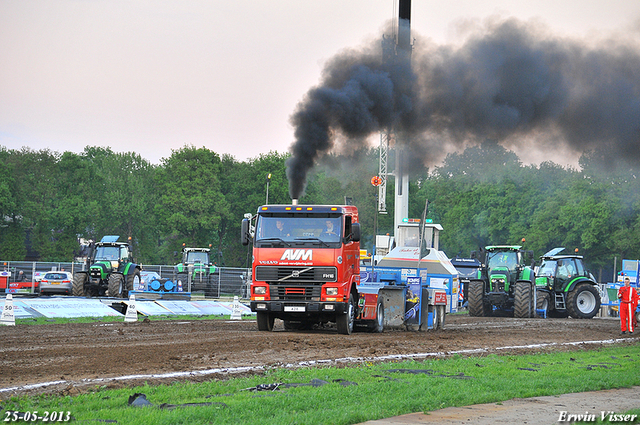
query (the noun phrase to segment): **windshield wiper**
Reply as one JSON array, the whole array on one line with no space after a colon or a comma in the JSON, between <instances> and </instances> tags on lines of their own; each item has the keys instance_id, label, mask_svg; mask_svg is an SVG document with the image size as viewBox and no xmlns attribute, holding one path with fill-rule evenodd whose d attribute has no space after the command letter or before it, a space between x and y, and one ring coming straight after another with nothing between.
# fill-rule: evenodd
<instances>
[{"instance_id":1,"label":"windshield wiper","mask_svg":"<svg viewBox=\"0 0 640 425\"><path fill-rule=\"evenodd\" d=\"M315 241L319 242L327 247L331 247L326 242L318 238L314 237L308 237L304 238L295 238L296 241Z\"/></svg>"},{"instance_id":2,"label":"windshield wiper","mask_svg":"<svg viewBox=\"0 0 640 425\"><path fill-rule=\"evenodd\" d=\"M287 246L291 246L292 245L288 242L282 239L277 237L272 237L274 238L264 238L259 240L259 242L269 242L278 241L282 243Z\"/></svg>"}]
</instances>

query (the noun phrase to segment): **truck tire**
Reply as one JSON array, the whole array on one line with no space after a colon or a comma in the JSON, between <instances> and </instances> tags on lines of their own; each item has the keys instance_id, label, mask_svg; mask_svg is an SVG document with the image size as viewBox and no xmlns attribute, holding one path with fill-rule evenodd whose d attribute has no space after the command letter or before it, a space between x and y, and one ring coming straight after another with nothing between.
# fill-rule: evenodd
<instances>
[{"instance_id":1,"label":"truck tire","mask_svg":"<svg viewBox=\"0 0 640 425\"><path fill-rule=\"evenodd\" d=\"M600 309L601 301L598 291L593 284L585 283L580 283L567 295L567 310L570 316L577 319L590 319L594 317Z\"/></svg>"},{"instance_id":2,"label":"truck tire","mask_svg":"<svg viewBox=\"0 0 640 425\"><path fill-rule=\"evenodd\" d=\"M480 280L471 280L468 285L468 301L469 315L472 316L481 317L490 316L490 307L484 301L484 282Z\"/></svg>"},{"instance_id":3,"label":"truck tire","mask_svg":"<svg viewBox=\"0 0 640 425\"><path fill-rule=\"evenodd\" d=\"M108 279L108 297L122 298L123 294L123 290L124 276L120 274L111 274Z\"/></svg>"},{"instance_id":4,"label":"truck tire","mask_svg":"<svg viewBox=\"0 0 640 425\"><path fill-rule=\"evenodd\" d=\"M515 286L514 303L514 317L519 318L528 318L533 317L535 313L533 303L532 283L528 281L517 281Z\"/></svg>"},{"instance_id":5,"label":"truck tire","mask_svg":"<svg viewBox=\"0 0 640 425\"><path fill-rule=\"evenodd\" d=\"M353 331L354 324L355 320L355 311L356 311L353 293L351 293L349 299L347 307L347 311L339 315L336 320L337 329L339 334L350 335Z\"/></svg>"},{"instance_id":6,"label":"truck tire","mask_svg":"<svg viewBox=\"0 0 640 425\"><path fill-rule=\"evenodd\" d=\"M380 298L377 303L376 314L376 318L373 323L369 328L371 332L376 333L382 333L384 329L384 306L383 302Z\"/></svg>"},{"instance_id":7,"label":"truck tire","mask_svg":"<svg viewBox=\"0 0 640 425\"><path fill-rule=\"evenodd\" d=\"M130 291L138 290L140 288L139 287L141 279L141 274L140 269L136 268L133 274L128 275L126 278L126 290L124 294L123 293L123 297L128 297L129 290Z\"/></svg>"},{"instance_id":8,"label":"truck tire","mask_svg":"<svg viewBox=\"0 0 640 425\"><path fill-rule=\"evenodd\" d=\"M269 332L273 331L274 323L274 317L268 312L257 311L257 322L259 331L269 331Z\"/></svg>"},{"instance_id":9,"label":"truck tire","mask_svg":"<svg viewBox=\"0 0 640 425\"><path fill-rule=\"evenodd\" d=\"M433 308L433 319L432 330L435 331L439 329L440 325L440 310L438 305L434 305Z\"/></svg>"},{"instance_id":10,"label":"truck tire","mask_svg":"<svg viewBox=\"0 0 640 425\"><path fill-rule=\"evenodd\" d=\"M440 309L439 322L439 329L444 330L445 326L446 312L446 306L444 305L440 305L436 307Z\"/></svg>"},{"instance_id":11,"label":"truck tire","mask_svg":"<svg viewBox=\"0 0 640 425\"><path fill-rule=\"evenodd\" d=\"M84 273L76 273L73 278L72 289L72 295L80 297L81 296L91 296L85 289L85 284L88 280L88 274Z\"/></svg>"},{"instance_id":12,"label":"truck tire","mask_svg":"<svg viewBox=\"0 0 640 425\"><path fill-rule=\"evenodd\" d=\"M545 291L537 291L536 300L536 317L545 318L549 318L550 306L550 293Z\"/></svg>"}]
</instances>

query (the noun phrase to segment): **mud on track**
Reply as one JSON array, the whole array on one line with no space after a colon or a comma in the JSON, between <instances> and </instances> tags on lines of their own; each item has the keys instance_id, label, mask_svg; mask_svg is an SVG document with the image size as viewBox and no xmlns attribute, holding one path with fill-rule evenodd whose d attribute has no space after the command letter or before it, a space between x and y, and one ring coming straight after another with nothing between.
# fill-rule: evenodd
<instances>
[{"instance_id":1,"label":"mud on track","mask_svg":"<svg viewBox=\"0 0 640 425\"><path fill-rule=\"evenodd\" d=\"M0 390L13 388L9 391L0 391L0 400L18 394L52 393L77 394L99 385L116 388L132 386L147 382L151 384L180 380L202 381L228 378L231 374L225 369L248 367L275 367L311 361L345 364L396 356L430 353L448 353L470 350L480 355L490 353L517 353L595 348L603 343L583 344L579 342L615 340L615 344L628 344L639 340L638 336L620 335L618 318L595 318L591 320L553 319L475 318L465 314L447 315L446 329L437 331L413 332L402 330L386 330L381 334L357 332L349 336L337 334L335 328L298 332L284 331L281 321L276 320L275 332L258 332L256 322L251 320L235 321L208 320L180 321L147 320L130 323L119 322L105 323L0 326ZM176 377L117 379L112 378L134 375L164 374L207 370L206 374L180 374ZM28 388L24 385L63 381L58 384ZM261 373L258 369L241 373Z\"/></svg>"}]
</instances>

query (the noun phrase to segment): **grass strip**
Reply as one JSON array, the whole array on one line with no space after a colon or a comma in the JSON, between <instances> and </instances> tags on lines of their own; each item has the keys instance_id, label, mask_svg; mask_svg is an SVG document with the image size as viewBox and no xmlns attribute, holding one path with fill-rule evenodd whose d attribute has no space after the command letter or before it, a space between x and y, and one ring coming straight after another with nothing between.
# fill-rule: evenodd
<instances>
[{"instance_id":1,"label":"grass strip","mask_svg":"<svg viewBox=\"0 0 640 425\"><path fill-rule=\"evenodd\" d=\"M514 398L522 398L625 387L640 385L640 343L604 347L600 349L520 355L508 354L466 357L461 355L418 361L368 363L360 366L291 369L271 368L261 375L200 383L180 382L157 386L147 385L126 389L109 389L105 386L96 386L91 392L74 396L56 396L14 397L3 401L3 418L7 410L30 411L68 411L75 420L93 422L115 421L119 424L323 424L354 424L414 412L431 411L447 407L498 402ZM128 406L129 398L136 393L144 393L151 406L143 407Z\"/></svg>"}]
</instances>

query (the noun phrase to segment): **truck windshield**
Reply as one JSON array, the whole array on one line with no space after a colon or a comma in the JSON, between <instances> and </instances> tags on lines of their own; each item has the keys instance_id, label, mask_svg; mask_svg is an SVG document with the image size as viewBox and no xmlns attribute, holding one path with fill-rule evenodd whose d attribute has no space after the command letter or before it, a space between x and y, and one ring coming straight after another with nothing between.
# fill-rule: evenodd
<instances>
[{"instance_id":1,"label":"truck windshield","mask_svg":"<svg viewBox=\"0 0 640 425\"><path fill-rule=\"evenodd\" d=\"M326 214L303 214L299 215L286 217L259 215L256 227L256 242L274 245L281 244L285 245L300 244L319 244L322 246L330 246L331 243L341 243L342 233L342 220L340 215Z\"/></svg>"}]
</instances>

